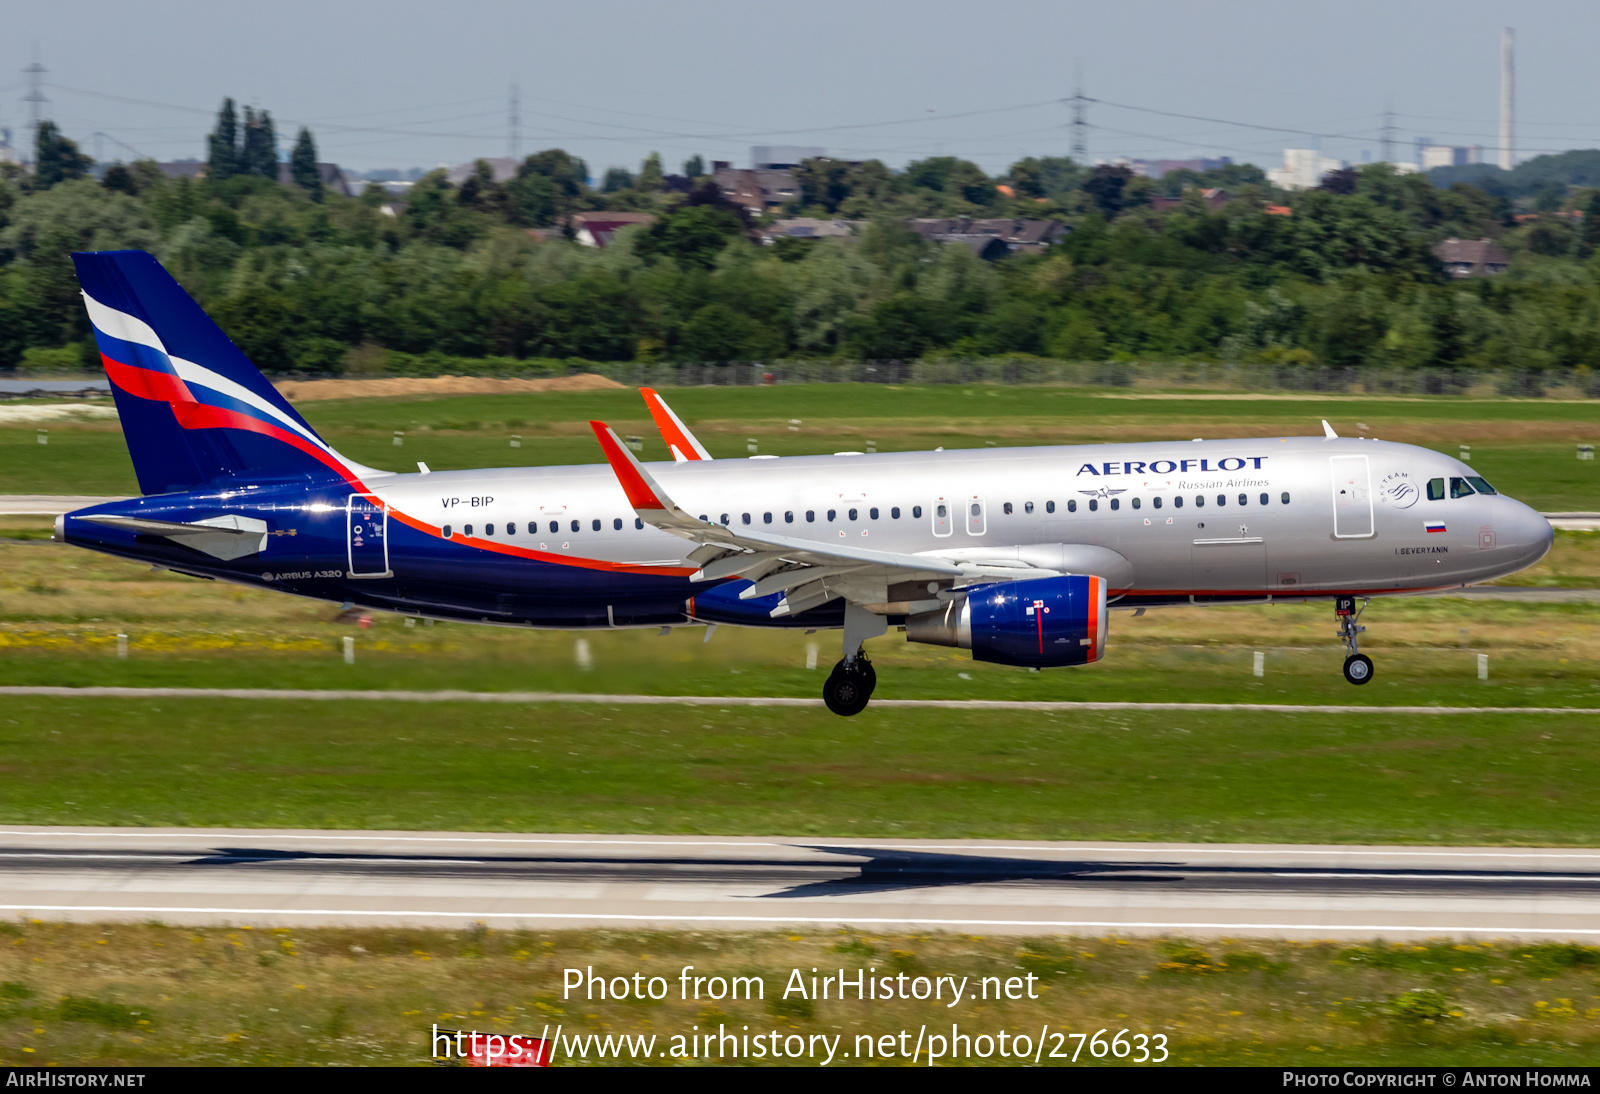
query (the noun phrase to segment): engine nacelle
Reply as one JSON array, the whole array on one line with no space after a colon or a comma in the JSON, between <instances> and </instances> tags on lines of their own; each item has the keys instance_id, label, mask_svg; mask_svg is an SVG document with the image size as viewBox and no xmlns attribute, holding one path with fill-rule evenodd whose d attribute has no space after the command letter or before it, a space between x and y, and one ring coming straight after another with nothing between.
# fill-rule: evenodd
<instances>
[{"instance_id":1,"label":"engine nacelle","mask_svg":"<svg viewBox=\"0 0 1600 1094\"><path fill-rule=\"evenodd\" d=\"M1091 575L1071 575L1003 583L970 588L964 600L950 602L944 609L907 618L907 641L971 649L974 660L1039 668L1083 664L1101 659L1104 651L1108 616L1105 579Z\"/></svg>"}]
</instances>

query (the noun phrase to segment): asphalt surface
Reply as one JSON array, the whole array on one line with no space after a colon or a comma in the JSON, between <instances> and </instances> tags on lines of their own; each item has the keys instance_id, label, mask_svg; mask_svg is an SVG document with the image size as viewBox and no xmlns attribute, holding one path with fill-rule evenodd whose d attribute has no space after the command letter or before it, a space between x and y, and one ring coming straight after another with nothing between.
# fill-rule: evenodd
<instances>
[{"instance_id":1,"label":"asphalt surface","mask_svg":"<svg viewBox=\"0 0 1600 1094\"><path fill-rule=\"evenodd\" d=\"M1600 935L1600 849L1339 847L776 838L167 829L0 827L0 916L51 919L271 926L356 925L456 926L480 921L494 928L595 926L754 929L856 927L1012 934L1097 933L1346 938L1492 937L1592 939Z\"/></svg>"}]
</instances>

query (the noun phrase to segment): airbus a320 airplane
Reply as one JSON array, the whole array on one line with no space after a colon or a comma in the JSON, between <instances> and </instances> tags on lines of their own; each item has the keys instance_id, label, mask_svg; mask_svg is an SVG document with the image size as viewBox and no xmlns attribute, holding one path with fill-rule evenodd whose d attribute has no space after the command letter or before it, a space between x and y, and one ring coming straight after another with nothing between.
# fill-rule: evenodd
<instances>
[{"instance_id":1,"label":"airbus a320 airplane","mask_svg":"<svg viewBox=\"0 0 1600 1094\"><path fill-rule=\"evenodd\" d=\"M1431 450L1383 441L1325 436L714 460L652 391L645 395L675 462L641 464L604 423L591 423L607 462L583 466L396 473L361 466L330 448L148 253L127 250L73 256L143 497L79 510L57 519L56 539L188 574L406 614L499 625L552 628L665 628L696 624L843 629L843 655L823 687L828 708L845 716L864 710L876 682L862 642L902 625L908 641L969 649L976 660L1037 669L1097 662L1105 651L1109 608L1334 598L1349 682L1369 682L1373 663L1358 650L1357 598L1460 586L1512 573L1539 560L1553 543L1552 527L1537 511L1498 493L1468 466Z\"/></svg>"}]
</instances>

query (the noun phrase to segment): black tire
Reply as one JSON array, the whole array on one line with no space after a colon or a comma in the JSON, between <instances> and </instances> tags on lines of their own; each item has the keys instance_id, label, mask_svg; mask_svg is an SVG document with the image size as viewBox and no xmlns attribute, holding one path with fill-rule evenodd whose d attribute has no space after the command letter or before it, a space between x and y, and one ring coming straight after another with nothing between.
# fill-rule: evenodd
<instances>
[{"instance_id":1,"label":"black tire","mask_svg":"<svg viewBox=\"0 0 1600 1094\"><path fill-rule=\"evenodd\" d=\"M871 693L867 678L861 673L837 669L829 677L824 685L823 696L826 705L830 711L839 716L852 716L861 712L867 706Z\"/></svg>"},{"instance_id":2,"label":"black tire","mask_svg":"<svg viewBox=\"0 0 1600 1094\"><path fill-rule=\"evenodd\" d=\"M1352 685L1363 685L1371 681L1375 672L1372 660L1365 655L1357 654L1346 658L1343 668L1345 679Z\"/></svg>"},{"instance_id":3,"label":"black tire","mask_svg":"<svg viewBox=\"0 0 1600 1094\"><path fill-rule=\"evenodd\" d=\"M870 662L863 656L859 656L856 663L863 680L867 695L869 699L875 691L877 680L875 670Z\"/></svg>"}]
</instances>

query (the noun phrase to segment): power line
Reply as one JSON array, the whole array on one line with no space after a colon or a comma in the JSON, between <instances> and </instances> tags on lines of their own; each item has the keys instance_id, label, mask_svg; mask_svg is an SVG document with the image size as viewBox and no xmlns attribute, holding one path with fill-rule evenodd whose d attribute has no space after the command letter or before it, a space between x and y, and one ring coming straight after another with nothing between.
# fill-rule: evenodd
<instances>
[{"instance_id":1,"label":"power line","mask_svg":"<svg viewBox=\"0 0 1600 1094\"><path fill-rule=\"evenodd\" d=\"M1323 133L1307 129L1282 127L1169 111L1126 104L1122 104L1094 98L1092 102L1106 106L1162 116L1274 132L1333 139L1364 140L1371 134Z\"/></svg>"},{"instance_id":2,"label":"power line","mask_svg":"<svg viewBox=\"0 0 1600 1094\"><path fill-rule=\"evenodd\" d=\"M510 158L515 161L520 159L520 130L521 122L519 108L519 87L514 83L510 86L508 108L508 145Z\"/></svg>"}]
</instances>

